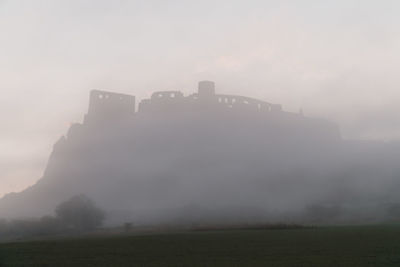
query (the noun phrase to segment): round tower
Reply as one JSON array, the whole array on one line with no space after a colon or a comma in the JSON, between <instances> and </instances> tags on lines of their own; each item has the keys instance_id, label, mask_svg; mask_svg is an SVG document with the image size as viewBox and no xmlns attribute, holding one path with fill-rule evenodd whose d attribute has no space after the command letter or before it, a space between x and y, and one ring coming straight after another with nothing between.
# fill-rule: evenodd
<instances>
[{"instance_id":1,"label":"round tower","mask_svg":"<svg viewBox=\"0 0 400 267\"><path fill-rule=\"evenodd\" d=\"M212 98L215 94L215 83L211 81L200 81L198 85L198 94L199 98Z\"/></svg>"}]
</instances>

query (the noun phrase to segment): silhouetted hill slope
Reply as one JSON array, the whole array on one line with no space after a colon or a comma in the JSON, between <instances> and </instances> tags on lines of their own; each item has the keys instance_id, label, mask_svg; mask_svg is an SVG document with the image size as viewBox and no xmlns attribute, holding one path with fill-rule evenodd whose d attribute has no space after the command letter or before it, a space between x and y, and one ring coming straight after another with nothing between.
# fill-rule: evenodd
<instances>
[{"instance_id":1,"label":"silhouetted hill slope","mask_svg":"<svg viewBox=\"0 0 400 267\"><path fill-rule=\"evenodd\" d=\"M38 216L51 213L56 205L74 195L84 193L109 212L109 222L119 222L129 220L146 223L175 221L184 222L205 222L225 220L304 220L308 207L316 204L339 207L340 213L335 215L335 220L375 219L387 216L379 205L397 201L396 192L389 191L397 185L398 169L396 158L400 150L383 144L343 141L336 126L329 122L283 111L279 106L248 98L215 94L213 83L204 82L199 85L199 93L186 97L178 92L159 92L154 94L151 99L142 101L138 113L134 111L135 97L99 91L92 91L89 109L83 124L73 124L66 135L55 144L43 177L38 183L20 193L7 195L0 202L0 217L21 217Z\"/></svg>"}]
</instances>

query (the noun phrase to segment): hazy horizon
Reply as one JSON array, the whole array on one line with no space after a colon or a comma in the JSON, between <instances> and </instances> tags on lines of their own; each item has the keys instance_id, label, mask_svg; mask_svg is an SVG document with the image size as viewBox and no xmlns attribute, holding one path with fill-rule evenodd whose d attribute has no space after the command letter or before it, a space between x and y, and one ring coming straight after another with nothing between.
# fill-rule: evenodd
<instances>
[{"instance_id":1,"label":"hazy horizon","mask_svg":"<svg viewBox=\"0 0 400 267\"><path fill-rule=\"evenodd\" d=\"M400 97L399 82L396 66L400 53L397 48L400 40L397 11L400 7L397 1L388 1L384 4L370 1L301 1L223 1L133 1L0 1L0 24L1 34L0 68L2 75L0 82L0 119L2 123L0 138L3 148L0 154L0 196L8 192L19 191L36 182L41 176L55 141L66 132L72 122L81 122L87 110L89 90L100 89L135 95L138 102L157 90L179 90L187 95L195 91L198 81L208 79L216 82L217 92L248 96L283 105L284 110L296 112L302 109L306 116L327 118L338 124L344 138L390 141L400 140L399 107L396 100Z\"/></svg>"}]
</instances>

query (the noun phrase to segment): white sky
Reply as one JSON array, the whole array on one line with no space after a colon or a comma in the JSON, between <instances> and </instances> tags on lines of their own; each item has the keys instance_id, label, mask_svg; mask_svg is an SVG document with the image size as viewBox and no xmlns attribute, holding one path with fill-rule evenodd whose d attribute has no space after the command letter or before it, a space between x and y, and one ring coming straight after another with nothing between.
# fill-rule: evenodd
<instances>
[{"instance_id":1,"label":"white sky","mask_svg":"<svg viewBox=\"0 0 400 267\"><path fill-rule=\"evenodd\" d=\"M47 0L0 0L0 196L7 192L21 190L37 181L42 174L54 142L65 133L72 122L80 122L87 108L89 90L96 88L134 94L140 100L156 90L180 90L187 94L194 92L198 80L209 79L216 81L219 92L251 96L283 105L286 110L297 112L302 107L306 115L329 118L339 124L345 137L384 140L398 140L400 136L400 121L399 117L400 81L398 65L400 61L400 1L340 1L294 1L248 1L219 0L186 1L146 0L142 1L106 0Z\"/></svg>"}]
</instances>

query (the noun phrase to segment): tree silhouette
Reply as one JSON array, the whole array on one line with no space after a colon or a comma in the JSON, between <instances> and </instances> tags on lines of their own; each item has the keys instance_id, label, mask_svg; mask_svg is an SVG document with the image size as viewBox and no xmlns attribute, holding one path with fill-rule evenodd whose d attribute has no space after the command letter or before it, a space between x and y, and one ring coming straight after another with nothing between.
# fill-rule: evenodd
<instances>
[{"instance_id":1,"label":"tree silhouette","mask_svg":"<svg viewBox=\"0 0 400 267\"><path fill-rule=\"evenodd\" d=\"M57 206L55 211L57 218L61 220L65 225L79 231L87 231L92 230L102 225L105 218L105 215L103 211L97 207L93 201L84 195L77 195L66 201L62 203Z\"/></svg>"}]
</instances>

